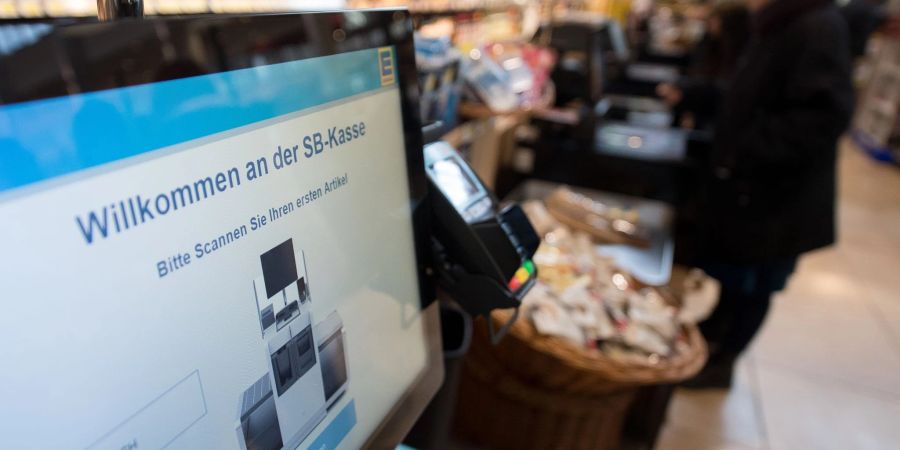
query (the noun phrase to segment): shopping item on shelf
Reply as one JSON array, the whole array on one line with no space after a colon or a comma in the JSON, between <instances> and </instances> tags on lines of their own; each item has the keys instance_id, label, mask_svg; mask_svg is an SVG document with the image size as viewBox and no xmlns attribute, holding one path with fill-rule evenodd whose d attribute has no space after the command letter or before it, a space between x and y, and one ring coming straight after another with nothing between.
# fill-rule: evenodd
<instances>
[{"instance_id":1,"label":"shopping item on shelf","mask_svg":"<svg viewBox=\"0 0 900 450\"><path fill-rule=\"evenodd\" d=\"M521 109L531 109L543 107L552 103L554 90L548 74L554 63L554 56L549 50L528 44L494 43L470 50L463 64L463 77L466 83L467 91L470 100L482 103L495 113L506 113Z\"/></svg>"},{"instance_id":2,"label":"shopping item on shelf","mask_svg":"<svg viewBox=\"0 0 900 450\"><path fill-rule=\"evenodd\" d=\"M510 112L518 106L518 99L509 76L497 62L490 58L483 57L479 50L474 50L469 54L474 57L469 58L463 68L463 76L468 90L469 96L483 103L494 112Z\"/></svg>"},{"instance_id":3,"label":"shopping item on shelf","mask_svg":"<svg viewBox=\"0 0 900 450\"><path fill-rule=\"evenodd\" d=\"M415 39L416 61L419 76L420 96L420 112L423 124L441 121L444 127L449 129L455 125L460 94L460 82L458 74L460 65L460 54L452 45L448 37L428 38L417 34Z\"/></svg>"}]
</instances>

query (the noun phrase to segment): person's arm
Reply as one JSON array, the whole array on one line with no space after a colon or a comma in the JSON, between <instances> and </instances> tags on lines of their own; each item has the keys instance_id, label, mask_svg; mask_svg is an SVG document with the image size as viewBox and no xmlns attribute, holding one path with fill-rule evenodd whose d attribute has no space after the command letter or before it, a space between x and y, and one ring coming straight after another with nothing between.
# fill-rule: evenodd
<instances>
[{"instance_id":1,"label":"person's arm","mask_svg":"<svg viewBox=\"0 0 900 450\"><path fill-rule=\"evenodd\" d=\"M681 106L685 109L694 113L709 116L713 115L717 110L720 102L723 90L719 83L715 80L711 80L706 78L687 78L682 80L679 84L682 90L682 99Z\"/></svg>"},{"instance_id":2,"label":"person's arm","mask_svg":"<svg viewBox=\"0 0 900 450\"><path fill-rule=\"evenodd\" d=\"M746 126L741 128L735 143L738 147L737 155L744 167L761 168L776 166L798 166L816 157L823 149L834 145L834 141L846 128L852 115L853 101L850 61L846 30L838 24L821 22L805 23L804 29L800 29L797 59L790 70L784 93L787 107L781 111L764 113L760 111Z\"/></svg>"}]
</instances>

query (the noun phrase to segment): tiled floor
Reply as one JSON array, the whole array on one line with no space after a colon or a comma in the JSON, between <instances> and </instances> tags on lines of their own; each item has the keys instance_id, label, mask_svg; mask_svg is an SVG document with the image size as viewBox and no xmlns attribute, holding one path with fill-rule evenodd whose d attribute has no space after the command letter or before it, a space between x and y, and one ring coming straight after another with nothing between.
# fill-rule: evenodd
<instances>
[{"instance_id":1,"label":"tiled floor","mask_svg":"<svg viewBox=\"0 0 900 450\"><path fill-rule=\"evenodd\" d=\"M900 449L900 169L875 163L847 143L840 158L839 244L803 258L786 291L777 296L771 315L749 353L740 362L736 384L730 392L677 391L666 423L657 450L695 450L718 449L753 450L836 449Z\"/></svg>"}]
</instances>

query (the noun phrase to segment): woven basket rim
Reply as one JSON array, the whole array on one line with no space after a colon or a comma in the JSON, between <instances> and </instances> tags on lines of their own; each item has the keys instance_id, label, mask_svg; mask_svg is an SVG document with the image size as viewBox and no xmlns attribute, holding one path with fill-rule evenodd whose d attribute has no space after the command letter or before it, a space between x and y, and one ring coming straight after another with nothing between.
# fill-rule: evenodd
<instances>
[{"instance_id":1,"label":"woven basket rim","mask_svg":"<svg viewBox=\"0 0 900 450\"><path fill-rule=\"evenodd\" d=\"M641 385L680 382L697 374L707 360L707 345L696 325L683 325L682 330L687 341L688 351L668 358L662 356L655 365L622 361L610 358L599 351L592 351L580 347L564 338L540 334L527 318L520 317L503 339L513 339L533 350L557 362L559 366L552 369L557 370L566 368L580 372L585 376L601 377L611 384L622 385ZM491 318L498 325L506 322L512 315L511 309L492 312Z\"/></svg>"}]
</instances>

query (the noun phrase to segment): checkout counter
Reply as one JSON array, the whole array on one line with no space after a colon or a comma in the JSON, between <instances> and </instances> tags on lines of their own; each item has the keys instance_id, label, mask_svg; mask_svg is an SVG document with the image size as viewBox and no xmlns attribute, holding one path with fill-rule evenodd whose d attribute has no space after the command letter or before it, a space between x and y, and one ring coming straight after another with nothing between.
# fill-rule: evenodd
<instances>
[{"instance_id":1,"label":"checkout counter","mask_svg":"<svg viewBox=\"0 0 900 450\"><path fill-rule=\"evenodd\" d=\"M711 140L709 133L672 127L675 119L671 110L655 96L655 88L659 83L676 81L680 77L681 67L655 62L628 60L629 53L615 46L616 26L611 22L581 22L554 23L549 42L561 55L561 68L553 73L554 82L563 88L564 95L559 97L557 103L561 107L570 107L573 99L584 105L580 109L577 123L560 123L548 114L535 118L532 123L539 131L539 136L532 144L535 157L531 178L662 201L679 208L686 205L696 192L698 173ZM565 55L578 54L583 60L582 67L592 68L593 77L574 78L565 67ZM575 41L567 36L607 36L584 41L580 47L575 46Z\"/></svg>"}]
</instances>

